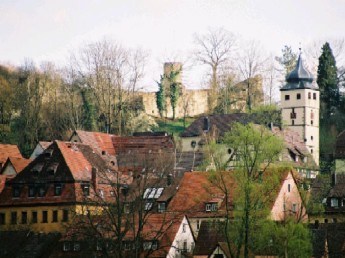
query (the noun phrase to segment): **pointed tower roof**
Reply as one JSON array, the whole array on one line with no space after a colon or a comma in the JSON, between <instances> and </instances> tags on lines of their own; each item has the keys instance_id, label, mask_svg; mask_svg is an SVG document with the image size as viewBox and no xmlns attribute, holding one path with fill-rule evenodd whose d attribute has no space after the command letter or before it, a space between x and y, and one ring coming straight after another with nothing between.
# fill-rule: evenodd
<instances>
[{"instance_id":1,"label":"pointed tower roof","mask_svg":"<svg viewBox=\"0 0 345 258\"><path fill-rule=\"evenodd\" d=\"M300 53L295 69L286 77L287 84L280 89L283 91L287 90L302 89L312 89L316 90L318 89L316 85L314 84L313 83L313 79L312 75L308 70L304 68L302 59Z\"/></svg>"}]
</instances>

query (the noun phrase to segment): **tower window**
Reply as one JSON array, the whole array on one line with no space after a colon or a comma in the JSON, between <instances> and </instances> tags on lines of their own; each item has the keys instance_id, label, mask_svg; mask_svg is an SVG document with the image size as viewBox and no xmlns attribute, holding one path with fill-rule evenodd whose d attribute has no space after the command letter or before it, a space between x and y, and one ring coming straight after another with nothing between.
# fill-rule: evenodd
<instances>
[{"instance_id":1,"label":"tower window","mask_svg":"<svg viewBox=\"0 0 345 258\"><path fill-rule=\"evenodd\" d=\"M289 100L290 99L290 95L285 95L285 100Z\"/></svg>"},{"instance_id":2,"label":"tower window","mask_svg":"<svg viewBox=\"0 0 345 258\"><path fill-rule=\"evenodd\" d=\"M293 121L292 119L291 124L294 125L294 120Z\"/></svg>"},{"instance_id":3,"label":"tower window","mask_svg":"<svg viewBox=\"0 0 345 258\"><path fill-rule=\"evenodd\" d=\"M308 99L311 99L311 92L308 92Z\"/></svg>"},{"instance_id":4,"label":"tower window","mask_svg":"<svg viewBox=\"0 0 345 258\"><path fill-rule=\"evenodd\" d=\"M313 140L313 136L311 136L311 140Z\"/></svg>"},{"instance_id":5,"label":"tower window","mask_svg":"<svg viewBox=\"0 0 345 258\"><path fill-rule=\"evenodd\" d=\"M292 119L296 119L296 114L293 110L290 114L290 118Z\"/></svg>"},{"instance_id":6,"label":"tower window","mask_svg":"<svg viewBox=\"0 0 345 258\"><path fill-rule=\"evenodd\" d=\"M301 99L301 94L299 93L297 93L297 99Z\"/></svg>"},{"instance_id":7,"label":"tower window","mask_svg":"<svg viewBox=\"0 0 345 258\"><path fill-rule=\"evenodd\" d=\"M313 99L316 100L316 93L313 93Z\"/></svg>"},{"instance_id":8,"label":"tower window","mask_svg":"<svg viewBox=\"0 0 345 258\"><path fill-rule=\"evenodd\" d=\"M313 125L313 120L311 120L311 125Z\"/></svg>"},{"instance_id":9,"label":"tower window","mask_svg":"<svg viewBox=\"0 0 345 258\"><path fill-rule=\"evenodd\" d=\"M311 154L313 154L313 149L311 149Z\"/></svg>"}]
</instances>

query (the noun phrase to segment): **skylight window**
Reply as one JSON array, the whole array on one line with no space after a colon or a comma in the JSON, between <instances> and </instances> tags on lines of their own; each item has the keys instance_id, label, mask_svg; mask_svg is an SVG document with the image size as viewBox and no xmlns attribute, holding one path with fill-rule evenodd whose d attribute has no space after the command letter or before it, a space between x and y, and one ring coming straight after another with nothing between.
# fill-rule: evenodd
<instances>
[{"instance_id":1,"label":"skylight window","mask_svg":"<svg viewBox=\"0 0 345 258\"><path fill-rule=\"evenodd\" d=\"M158 199L161 195L164 189L165 188L147 188L144 193L143 195L143 199Z\"/></svg>"}]
</instances>

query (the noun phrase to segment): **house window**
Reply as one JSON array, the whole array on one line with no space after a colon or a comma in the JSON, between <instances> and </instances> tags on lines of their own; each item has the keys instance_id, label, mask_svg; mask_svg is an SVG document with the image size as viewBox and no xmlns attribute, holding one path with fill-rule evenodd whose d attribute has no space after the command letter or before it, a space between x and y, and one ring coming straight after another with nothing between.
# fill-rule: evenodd
<instances>
[{"instance_id":1,"label":"house window","mask_svg":"<svg viewBox=\"0 0 345 258\"><path fill-rule=\"evenodd\" d=\"M0 225L4 225L5 223L5 213L0 213Z\"/></svg>"},{"instance_id":2,"label":"house window","mask_svg":"<svg viewBox=\"0 0 345 258\"><path fill-rule=\"evenodd\" d=\"M285 100L289 100L290 99L290 95L285 95Z\"/></svg>"},{"instance_id":3,"label":"house window","mask_svg":"<svg viewBox=\"0 0 345 258\"><path fill-rule=\"evenodd\" d=\"M143 244L143 249L146 250L151 250L152 248L152 241L144 241Z\"/></svg>"},{"instance_id":4,"label":"house window","mask_svg":"<svg viewBox=\"0 0 345 258\"><path fill-rule=\"evenodd\" d=\"M54 195L56 196L60 196L62 193L62 185L60 184L55 184L54 187Z\"/></svg>"},{"instance_id":5,"label":"house window","mask_svg":"<svg viewBox=\"0 0 345 258\"><path fill-rule=\"evenodd\" d=\"M82 189L84 197L85 196L89 196L90 192L90 186L87 184L83 185L82 184Z\"/></svg>"},{"instance_id":6,"label":"house window","mask_svg":"<svg viewBox=\"0 0 345 258\"><path fill-rule=\"evenodd\" d=\"M98 193L100 198L102 198L103 200L104 196L104 191L101 189L99 189Z\"/></svg>"},{"instance_id":7,"label":"house window","mask_svg":"<svg viewBox=\"0 0 345 258\"><path fill-rule=\"evenodd\" d=\"M292 126L293 125L295 124L293 119L291 122Z\"/></svg>"},{"instance_id":8,"label":"house window","mask_svg":"<svg viewBox=\"0 0 345 258\"><path fill-rule=\"evenodd\" d=\"M331 207L338 207L339 206L338 199L336 198L331 198Z\"/></svg>"},{"instance_id":9,"label":"house window","mask_svg":"<svg viewBox=\"0 0 345 258\"><path fill-rule=\"evenodd\" d=\"M206 206L206 211L217 211L217 203L207 203Z\"/></svg>"},{"instance_id":10,"label":"house window","mask_svg":"<svg viewBox=\"0 0 345 258\"><path fill-rule=\"evenodd\" d=\"M299 93L297 93L297 99L301 99L301 94Z\"/></svg>"},{"instance_id":11,"label":"house window","mask_svg":"<svg viewBox=\"0 0 345 258\"><path fill-rule=\"evenodd\" d=\"M42 223L47 223L48 221L48 211L42 211Z\"/></svg>"},{"instance_id":12,"label":"house window","mask_svg":"<svg viewBox=\"0 0 345 258\"><path fill-rule=\"evenodd\" d=\"M223 254L214 254L214 258L224 258Z\"/></svg>"},{"instance_id":13,"label":"house window","mask_svg":"<svg viewBox=\"0 0 345 258\"><path fill-rule=\"evenodd\" d=\"M313 120L311 120L311 125L313 125Z\"/></svg>"},{"instance_id":14,"label":"house window","mask_svg":"<svg viewBox=\"0 0 345 258\"><path fill-rule=\"evenodd\" d=\"M187 241L185 240L184 239L182 252L187 252Z\"/></svg>"},{"instance_id":15,"label":"house window","mask_svg":"<svg viewBox=\"0 0 345 258\"><path fill-rule=\"evenodd\" d=\"M64 242L63 245L63 251L70 251L71 247L71 243L69 242Z\"/></svg>"},{"instance_id":16,"label":"house window","mask_svg":"<svg viewBox=\"0 0 345 258\"><path fill-rule=\"evenodd\" d=\"M311 151L311 154L313 154L313 149L309 150Z\"/></svg>"},{"instance_id":17,"label":"house window","mask_svg":"<svg viewBox=\"0 0 345 258\"><path fill-rule=\"evenodd\" d=\"M308 99L311 99L311 92L308 92Z\"/></svg>"},{"instance_id":18,"label":"house window","mask_svg":"<svg viewBox=\"0 0 345 258\"><path fill-rule=\"evenodd\" d=\"M182 232L185 233L186 231L186 224L183 224L182 227Z\"/></svg>"},{"instance_id":19,"label":"house window","mask_svg":"<svg viewBox=\"0 0 345 258\"><path fill-rule=\"evenodd\" d=\"M311 140L313 141L313 136L311 136Z\"/></svg>"},{"instance_id":20,"label":"house window","mask_svg":"<svg viewBox=\"0 0 345 258\"><path fill-rule=\"evenodd\" d=\"M53 210L52 217L52 222L57 222L58 220L58 211L57 210Z\"/></svg>"},{"instance_id":21,"label":"house window","mask_svg":"<svg viewBox=\"0 0 345 258\"><path fill-rule=\"evenodd\" d=\"M28 197L35 197L36 191L35 187L31 185L30 187L29 185L28 193Z\"/></svg>"},{"instance_id":22,"label":"house window","mask_svg":"<svg viewBox=\"0 0 345 258\"><path fill-rule=\"evenodd\" d=\"M297 206L294 202L292 205L291 211L292 209L292 212L297 212Z\"/></svg>"},{"instance_id":23,"label":"house window","mask_svg":"<svg viewBox=\"0 0 345 258\"><path fill-rule=\"evenodd\" d=\"M110 191L110 196L114 197L115 196L115 192L114 191Z\"/></svg>"},{"instance_id":24,"label":"house window","mask_svg":"<svg viewBox=\"0 0 345 258\"><path fill-rule=\"evenodd\" d=\"M37 212L36 211L32 211L32 218L31 219L32 223L37 223L38 219L37 216Z\"/></svg>"},{"instance_id":25,"label":"house window","mask_svg":"<svg viewBox=\"0 0 345 258\"><path fill-rule=\"evenodd\" d=\"M158 248L158 241L152 241L152 245L151 249L153 250L157 250Z\"/></svg>"},{"instance_id":26,"label":"house window","mask_svg":"<svg viewBox=\"0 0 345 258\"><path fill-rule=\"evenodd\" d=\"M43 185L42 184L39 188L39 192L38 193L40 197L44 197L46 193L46 187Z\"/></svg>"},{"instance_id":27,"label":"house window","mask_svg":"<svg viewBox=\"0 0 345 258\"><path fill-rule=\"evenodd\" d=\"M288 184L288 192L292 191L291 190L291 186L292 185Z\"/></svg>"},{"instance_id":28,"label":"house window","mask_svg":"<svg viewBox=\"0 0 345 258\"><path fill-rule=\"evenodd\" d=\"M196 224L197 231L199 231L200 227L200 220L198 220L197 219Z\"/></svg>"},{"instance_id":29,"label":"house window","mask_svg":"<svg viewBox=\"0 0 345 258\"><path fill-rule=\"evenodd\" d=\"M296 114L293 110L290 114L290 118L292 119L296 119Z\"/></svg>"},{"instance_id":30,"label":"house window","mask_svg":"<svg viewBox=\"0 0 345 258\"><path fill-rule=\"evenodd\" d=\"M69 217L68 212L68 210L63 210L63 215L62 220L63 222L67 222L68 220L68 215Z\"/></svg>"},{"instance_id":31,"label":"house window","mask_svg":"<svg viewBox=\"0 0 345 258\"><path fill-rule=\"evenodd\" d=\"M80 243L81 242L74 242L73 246L73 250L76 251L80 251L80 246L81 248Z\"/></svg>"},{"instance_id":32,"label":"house window","mask_svg":"<svg viewBox=\"0 0 345 258\"><path fill-rule=\"evenodd\" d=\"M162 202L158 203L158 212L162 213L165 212L166 208L166 203L165 202Z\"/></svg>"},{"instance_id":33,"label":"house window","mask_svg":"<svg viewBox=\"0 0 345 258\"><path fill-rule=\"evenodd\" d=\"M20 197L20 188L17 186L13 186L13 197Z\"/></svg>"},{"instance_id":34,"label":"house window","mask_svg":"<svg viewBox=\"0 0 345 258\"><path fill-rule=\"evenodd\" d=\"M11 212L11 224L17 224L17 212Z\"/></svg>"},{"instance_id":35,"label":"house window","mask_svg":"<svg viewBox=\"0 0 345 258\"><path fill-rule=\"evenodd\" d=\"M27 212L25 211L23 211L21 215L22 215L22 218L21 223L23 224L27 224Z\"/></svg>"},{"instance_id":36,"label":"house window","mask_svg":"<svg viewBox=\"0 0 345 258\"><path fill-rule=\"evenodd\" d=\"M316 100L316 93L313 93L313 99Z\"/></svg>"},{"instance_id":37,"label":"house window","mask_svg":"<svg viewBox=\"0 0 345 258\"><path fill-rule=\"evenodd\" d=\"M129 214L131 211L131 203L124 203L123 206L123 210L125 214Z\"/></svg>"}]
</instances>

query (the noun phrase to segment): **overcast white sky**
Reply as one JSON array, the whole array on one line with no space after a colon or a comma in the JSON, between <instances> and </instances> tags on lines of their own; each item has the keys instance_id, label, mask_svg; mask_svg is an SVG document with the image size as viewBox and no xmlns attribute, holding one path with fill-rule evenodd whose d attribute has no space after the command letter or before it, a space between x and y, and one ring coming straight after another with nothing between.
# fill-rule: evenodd
<instances>
[{"instance_id":1,"label":"overcast white sky","mask_svg":"<svg viewBox=\"0 0 345 258\"><path fill-rule=\"evenodd\" d=\"M223 27L243 38L249 40L254 39L259 40L268 52L279 55L284 45L291 45L296 52L301 41L302 48L314 40L333 38L345 38L345 0L183 0L43 0L0 0L0 63L10 63L18 66L28 57L38 63L42 61L52 61L62 65L70 50L76 49L85 43L101 39L105 36L115 39L127 47L141 47L149 51L151 57L147 71L147 75L143 83L147 85L154 84L162 72L162 64L165 60L172 61L185 61L188 53L193 47L193 33L204 33L208 28ZM193 74L193 69L184 73L188 87L194 87L201 82Z\"/></svg>"}]
</instances>

